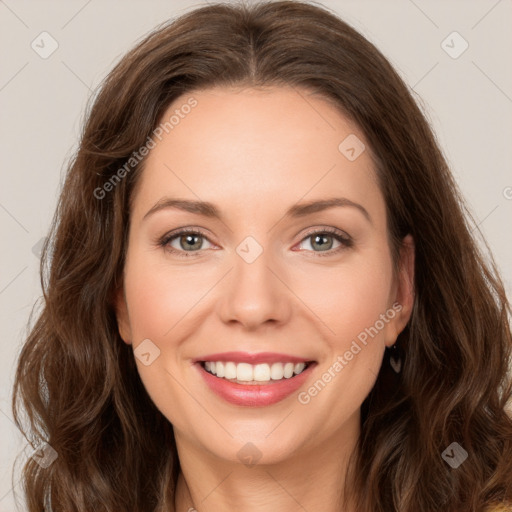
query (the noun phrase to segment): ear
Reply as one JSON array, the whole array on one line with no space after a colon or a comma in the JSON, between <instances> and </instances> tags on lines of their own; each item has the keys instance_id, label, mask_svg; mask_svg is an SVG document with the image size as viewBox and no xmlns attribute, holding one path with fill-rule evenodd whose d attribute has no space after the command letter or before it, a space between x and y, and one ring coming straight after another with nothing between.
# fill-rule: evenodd
<instances>
[{"instance_id":1,"label":"ear","mask_svg":"<svg viewBox=\"0 0 512 512\"><path fill-rule=\"evenodd\" d=\"M124 342L128 344L132 344L131 334L131 330L127 305L127 303L124 291L124 287L120 286L116 291L114 297L114 305L118 327L119 333Z\"/></svg>"},{"instance_id":2,"label":"ear","mask_svg":"<svg viewBox=\"0 0 512 512\"><path fill-rule=\"evenodd\" d=\"M398 336L403 330L407 324L411 316L415 298L414 283L415 255L415 245L412 237L409 233L402 241L399 257L396 290L393 305L396 315L393 319L394 329L389 329L389 335L386 340L386 344L389 348L395 343Z\"/></svg>"}]
</instances>

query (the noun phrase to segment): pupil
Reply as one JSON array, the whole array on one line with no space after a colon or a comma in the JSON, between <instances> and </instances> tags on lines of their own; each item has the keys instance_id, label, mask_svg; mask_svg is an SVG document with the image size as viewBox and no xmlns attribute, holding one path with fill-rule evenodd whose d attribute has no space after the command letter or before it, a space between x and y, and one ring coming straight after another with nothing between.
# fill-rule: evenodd
<instances>
[{"instance_id":1,"label":"pupil","mask_svg":"<svg viewBox=\"0 0 512 512\"><path fill-rule=\"evenodd\" d=\"M314 242L316 245L317 241L318 240L324 240L330 238L330 237L323 235L315 235L315 240ZM320 243L320 248L326 249L325 246L326 245L330 245L327 243ZM327 247L328 250L331 247ZM331 244L332 246L332 243Z\"/></svg>"},{"instance_id":2,"label":"pupil","mask_svg":"<svg viewBox=\"0 0 512 512\"><path fill-rule=\"evenodd\" d=\"M199 247L195 247L193 246L198 244L196 243L195 245L193 241L194 239L198 239L200 237L197 235L185 235L185 236L181 238L185 238L186 242L186 244L190 244L187 246L190 248L199 248ZM200 242L199 245L200 246Z\"/></svg>"}]
</instances>

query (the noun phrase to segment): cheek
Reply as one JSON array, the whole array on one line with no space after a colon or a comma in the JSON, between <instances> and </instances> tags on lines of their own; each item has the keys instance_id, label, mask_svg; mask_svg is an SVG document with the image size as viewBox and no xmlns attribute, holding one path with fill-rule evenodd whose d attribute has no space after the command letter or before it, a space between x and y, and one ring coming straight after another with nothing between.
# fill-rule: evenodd
<instances>
[{"instance_id":1,"label":"cheek","mask_svg":"<svg viewBox=\"0 0 512 512\"><path fill-rule=\"evenodd\" d=\"M205 268L200 272L189 271L192 267L181 269L164 261L156 262L149 258L135 256L127 267L125 284L130 316L130 322L135 342L140 341L145 338L160 340L166 339L167 344L172 338L171 331L185 317L192 312L206 292L215 284L215 276Z\"/></svg>"},{"instance_id":2,"label":"cheek","mask_svg":"<svg viewBox=\"0 0 512 512\"><path fill-rule=\"evenodd\" d=\"M389 321L396 315L389 302L392 282L391 266L386 266L381 257L380 263L376 258L372 264L351 267L345 271L332 272L315 282L315 288L309 288L309 296L304 299L326 327L322 327L325 343L325 358L317 376L317 380L299 394L298 401L308 412L308 418L323 417L324 411L330 411L320 427L322 431L331 431L336 429L358 410L373 386L379 371L385 346L384 341L391 324L382 320L382 315ZM302 293L306 294L306 286Z\"/></svg>"},{"instance_id":3,"label":"cheek","mask_svg":"<svg viewBox=\"0 0 512 512\"><path fill-rule=\"evenodd\" d=\"M379 318L390 306L390 295L392 284L391 263L381 256L355 265L341 265L337 268L313 272L302 277L302 281L297 281L295 291L317 316L319 321L325 325L323 331L337 350L342 350L360 333L374 325Z\"/></svg>"},{"instance_id":4,"label":"cheek","mask_svg":"<svg viewBox=\"0 0 512 512\"><path fill-rule=\"evenodd\" d=\"M148 339L158 347L158 356L148 365L144 364L135 356L137 370L147 392L158 409L171 423L178 425L186 415L186 398L177 382L183 382L182 368L176 364L180 357L179 346L179 337L188 314L204 293L197 283L191 282L192 274L179 272L160 262L156 262L142 253L133 252L127 262L125 270L125 289L129 309L130 325L135 349L144 340Z\"/></svg>"},{"instance_id":5,"label":"cheek","mask_svg":"<svg viewBox=\"0 0 512 512\"><path fill-rule=\"evenodd\" d=\"M339 344L340 348L363 330L372 326L389 306L391 283L391 261L380 252L372 257L367 257L363 260L356 257L352 261L343 262L336 266L308 265L307 270L285 270L286 281L293 283L291 301L294 294L313 314L311 321L324 325L321 332ZM149 258L143 253L135 253L126 267L126 291L130 313L130 322L136 345L146 338L158 340L166 339L166 346L173 337L170 333L181 320L190 315L200 302L208 302L207 292L212 289L219 280L219 268L214 265L176 265L162 259Z\"/></svg>"}]
</instances>

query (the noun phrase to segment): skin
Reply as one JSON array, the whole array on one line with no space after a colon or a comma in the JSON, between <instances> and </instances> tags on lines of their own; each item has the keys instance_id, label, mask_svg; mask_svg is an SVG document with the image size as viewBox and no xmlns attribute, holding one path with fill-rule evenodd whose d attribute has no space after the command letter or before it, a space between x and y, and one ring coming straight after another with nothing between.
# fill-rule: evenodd
<instances>
[{"instance_id":1,"label":"skin","mask_svg":"<svg viewBox=\"0 0 512 512\"><path fill-rule=\"evenodd\" d=\"M350 162L337 147L350 133L365 141L361 131L321 97L288 87L262 89L213 88L184 95L169 106L165 120L192 95L199 104L151 149L134 197L123 286L117 293L117 317L121 338L135 349L146 338L160 349L160 355L147 367L136 357L138 372L152 400L174 427L181 468L175 510L185 511L194 506L199 512L256 511L336 510L348 459L359 434L360 406L374 385L386 346L392 346L410 317L413 300L414 245L409 236L404 239L398 274L393 272L384 198L377 184L373 163L367 150ZM264 407L242 407L225 402L206 386L191 360L205 354L237 350L249 352L282 352L317 361L318 365L300 391L306 390L346 352L359 334L374 323L397 302L402 307L351 361L307 404L300 404L295 393L278 403ZM164 196L214 202L223 215L223 221L171 208L143 217ZM336 207L299 218L284 217L285 211L296 203L341 196L364 206L372 222L353 206ZM158 245L159 238L180 227L198 228L205 233L191 250L179 236L168 244L190 257L181 257ZM307 232L334 227L351 236L354 245L337 250L342 244L328 234L323 247ZM250 265L235 250L248 235L255 239L264 252ZM262 454L255 466L245 466L236 453L250 441Z\"/></svg>"}]
</instances>

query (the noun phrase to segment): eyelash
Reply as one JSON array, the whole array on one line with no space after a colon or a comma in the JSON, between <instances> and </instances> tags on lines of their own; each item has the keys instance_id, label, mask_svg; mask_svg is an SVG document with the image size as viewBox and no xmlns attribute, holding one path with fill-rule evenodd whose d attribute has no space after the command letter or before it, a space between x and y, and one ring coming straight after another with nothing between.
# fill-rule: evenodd
<instances>
[{"instance_id":1,"label":"eyelash","mask_svg":"<svg viewBox=\"0 0 512 512\"><path fill-rule=\"evenodd\" d=\"M301 243L312 236L325 234L331 236L341 243L342 245L336 249L325 251L308 251L317 253L317 255L322 257L331 256L353 246L353 240L343 232L335 228L325 228L320 230L314 230L309 232L302 238ZM171 253L175 254L179 257L186 257L184 258L194 257L194 253L200 253L202 250L194 251L184 251L173 248L168 245L171 241L180 236L188 234L198 235L209 241L208 237L202 231L192 228L184 228L174 232L172 232L165 235L158 240L158 245Z\"/></svg>"}]
</instances>

